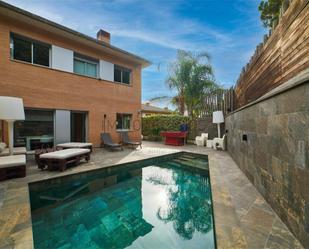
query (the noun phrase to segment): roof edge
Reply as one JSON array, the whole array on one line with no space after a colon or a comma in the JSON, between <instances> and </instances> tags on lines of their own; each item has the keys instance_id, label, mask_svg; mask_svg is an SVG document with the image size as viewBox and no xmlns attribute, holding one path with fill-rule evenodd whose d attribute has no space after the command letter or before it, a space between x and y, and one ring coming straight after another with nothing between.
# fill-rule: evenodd
<instances>
[{"instance_id":1,"label":"roof edge","mask_svg":"<svg viewBox=\"0 0 309 249\"><path fill-rule=\"evenodd\" d=\"M92 37L72 29L65 26L52 21L40 16L10 4L1 0L0 1L0 7L6 8L19 14L24 15L35 20L46 24L62 30L64 31L80 37L83 38L107 48L111 49L124 54L131 57L136 60L140 61L140 63L142 67L146 67L152 64L150 61L132 53L128 52L124 50L107 43L98 40Z\"/></svg>"}]
</instances>

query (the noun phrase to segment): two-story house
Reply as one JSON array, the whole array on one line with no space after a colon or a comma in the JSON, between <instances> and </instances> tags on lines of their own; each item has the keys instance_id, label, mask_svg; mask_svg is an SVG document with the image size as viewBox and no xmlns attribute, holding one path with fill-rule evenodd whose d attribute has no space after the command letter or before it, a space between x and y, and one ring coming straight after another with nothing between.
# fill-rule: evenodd
<instances>
[{"instance_id":1,"label":"two-story house","mask_svg":"<svg viewBox=\"0 0 309 249\"><path fill-rule=\"evenodd\" d=\"M27 145L27 149L33 149L44 144L52 145L67 141L88 141L98 146L100 142L100 132L110 132L114 140L119 140L119 131L128 130L131 137L137 139L141 137L140 123L141 115L141 70L150 64L147 60L118 48L110 44L110 34L102 30L98 31L96 39L90 37L31 13L0 1L0 95L20 97L24 102L26 120L15 122L14 131L14 142L15 146ZM6 126L4 122L3 127L3 140L7 140Z\"/></svg>"}]
</instances>

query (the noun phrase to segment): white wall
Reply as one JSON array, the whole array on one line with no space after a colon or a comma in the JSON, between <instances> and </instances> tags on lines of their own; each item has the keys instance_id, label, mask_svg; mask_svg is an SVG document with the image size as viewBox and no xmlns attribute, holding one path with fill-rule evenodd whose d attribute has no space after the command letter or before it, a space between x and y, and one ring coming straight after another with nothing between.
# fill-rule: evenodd
<instances>
[{"instance_id":1,"label":"white wall","mask_svg":"<svg viewBox=\"0 0 309 249\"><path fill-rule=\"evenodd\" d=\"M73 60L74 52L71 50L70 50L60 47L53 45L52 46L52 60L51 67L54 69L56 69L68 72L73 72Z\"/></svg>"},{"instance_id":2,"label":"white wall","mask_svg":"<svg viewBox=\"0 0 309 249\"><path fill-rule=\"evenodd\" d=\"M56 110L55 112L54 131L54 135L55 145L59 144L60 143L70 142L71 140L71 112L66 110Z\"/></svg>"},{"instance_id":3,"label":"white wall","mask_svg":"<svg viewBox=\"0 0 309 249\"><path fill-rule=\"evenodd\" d=\"M114 64L113 64L109 62L103 61L105 60L100 60L99 77L104 80L113 81L114 81Z\"/></svg>"}]
</instances>

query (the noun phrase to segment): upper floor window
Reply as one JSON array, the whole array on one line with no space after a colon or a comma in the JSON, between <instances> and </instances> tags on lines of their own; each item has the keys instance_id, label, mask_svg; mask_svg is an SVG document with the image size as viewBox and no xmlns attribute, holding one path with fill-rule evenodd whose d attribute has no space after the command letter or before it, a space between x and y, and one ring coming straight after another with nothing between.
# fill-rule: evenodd
<instances>
[{"instance_id":1,"label":"upper floor window","mask_svg":"<svg viewBox=\"0 0 309 249\"><path fill-rule=\"evenodd\" d=\"M114 81L126 84L130 84L131 72L131 70L117 65L115 65L114 68Z\"/></svg>"},{"instance_id":2,"label":"upper floor window","mask_svg":"<svg viewBox=\"0 0 309 249\"><path fill-rule=\"evenodd\" d=\"M97 60L80 55L75 53L74 56L74 73L76 73L82 75L98 78L98 65L99 64Z\"/></svg>"},{"instance_id":3,"label":"upper floor window","mask_svg":"<svg viewBox=\"0 0 309 249\"><path fill-rule=\"evenodd\" d=\"M24 61L30 63L49 67L50 65L50 54L51 46L31 39L25 38L21 36L15 34L11 34L11 42L10 46L11 50L11 58L17 60Z\"/></svg>"}]
</instances>

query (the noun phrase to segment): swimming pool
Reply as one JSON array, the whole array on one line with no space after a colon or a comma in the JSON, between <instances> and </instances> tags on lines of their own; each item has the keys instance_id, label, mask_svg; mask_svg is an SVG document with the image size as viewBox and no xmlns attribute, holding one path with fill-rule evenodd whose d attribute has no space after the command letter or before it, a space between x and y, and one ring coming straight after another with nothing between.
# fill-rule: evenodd
<instances>
[{"instance_id":1,"label":"swimming pool","mask_svg":"<svg viewBox=\"0 0 309 249\"><path fill-rule=\"evenodd\" d=\"M38 249L59 248L65 249L74 248L88 249L97 248L190 248L216 248L210 181L207 156L197 154L181 152L164 156L138 161L67 176L36 182L29 184L34 247Z\"/></svg>"}]
</instances>

